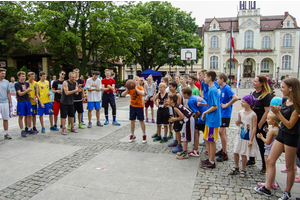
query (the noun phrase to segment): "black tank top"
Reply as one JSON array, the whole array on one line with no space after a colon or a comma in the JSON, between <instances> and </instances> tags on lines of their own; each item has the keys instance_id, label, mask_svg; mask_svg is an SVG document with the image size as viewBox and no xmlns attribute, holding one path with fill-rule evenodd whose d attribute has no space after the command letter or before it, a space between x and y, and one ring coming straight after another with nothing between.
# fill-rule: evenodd
<instances>
[{"instance_id":1,"label":"black tank top","mask_svg":"<svg viewBox=\"0 0 300 200\"><path fill-rule=\"evenodd\" d=\"M165 99L166 101L168 97L168 95L167 91L163 97L161 97L161 93L159 93L158 97L159 103L158 101L159 107L160 108L165 108L164 103Z\"/></svg>"},{"instance_id":2,"label":"black tank top","mask_svg":"<svg viewBox=\"0 0 300 200\"><path fill-rule=\"evenodd\" d=\"M287 98L285 98L283 99L284 103L283 103L281 108L280 111L284 118L287 118L285 119L290 120L290 118L292 114L295 109L294 105L287 106L286 103ZM300 121L298 118L298 120L294 126L293 128L289 129L282 123L281 124L280 129L285 132L290 134L299 135L299 125Z\"/></svg>"},{"instance_id":3,"label":"black tank top","mask_svg":"<svg viewBox=\"0 0 300 200\"><path fill-rule=\"evenodd\" d=\"M186 119L182 120L186 122L191 117L193 113L187 108L181 104L176 103L174 107L175 108L179 109L185 117L185 118ZM175 110L174 115L174 117L179 117L179 116Z\"/></svg>"},{"instance_id":4,"label":"black tank top","mask_svg":"<svg viewBox=\"0 0 300 200\"><path fill-rule=\"evenodd\" d=\"M74 104L74 94L68 95L65 94L64 89L62 90L61 101L59 101L63 104L67 105L71 105ZM69 79L67 82L68 86L68 90L70 91L75 90L76 86L76 82L72 83L69 82Z\"/></svg>"}]
</instances>

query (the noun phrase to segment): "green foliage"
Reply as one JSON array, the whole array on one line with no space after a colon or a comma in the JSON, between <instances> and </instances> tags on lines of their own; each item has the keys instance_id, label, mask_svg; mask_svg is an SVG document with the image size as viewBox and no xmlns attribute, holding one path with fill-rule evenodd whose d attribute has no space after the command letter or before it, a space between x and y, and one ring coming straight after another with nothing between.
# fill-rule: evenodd
<instances>
[{"instance_id":1,"label":"green foliage","mask_svg":"<svg viewBox=\"0 0 300 200\"><path fill-rule=\"evenodd\" d=\"M26 75L27 78L28 70L26 66L23 66L20 70L20 71L24 71Z\"/></svg>"},{"instance_id":2,"label":"green foliage","mask_svg":"<svg viewBox=\"0 0 300 200\"><path fill-rule=\"evenodd\" d=\"M59 72L61 71L61 67L60 66L58 63L56 63L53 65L52 72L52 78L55 74L56 77L59 77Z\"/></svg>"},{"instance_id":3,"label":"green foliage","mask_svg":"<svg viewBox=\"0 0 300 200\"><path fill-rule=\"evenodd\" d=\"M13 67L8 67L6 73L5 79L9 81L10 81L10 77L14 77L16 81L18 79L17 74L19 70Z\"/></svg>"},{"instance_id":4,"label":"green foliage","mask_svg":"<svg viewBox=\"0 0 300 200\"><path fill-rule=\"evenodd\" d=\"M281 80L284 80L285 78L285 76L281 76Z\"/></svg>"}]
</instances>

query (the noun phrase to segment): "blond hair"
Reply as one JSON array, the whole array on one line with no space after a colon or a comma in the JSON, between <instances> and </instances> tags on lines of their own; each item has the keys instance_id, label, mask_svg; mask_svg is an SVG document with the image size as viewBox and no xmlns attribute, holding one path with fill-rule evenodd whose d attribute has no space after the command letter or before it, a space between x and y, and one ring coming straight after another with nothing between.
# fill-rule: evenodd
<instances>
[{"instance_id":1,"label":"blond hair","mask_svg":"<svg viewBox=\"0 0 300 200\"><path fill-rule=\"evenodd\" d=\"M76 76L75 75L75 73L73 72L69 72L69 77L72 75Z\"/></svg>"},{"instance_id":2,"label":"blond hair","mask_svg":"<svg viewBox=\"0 0 300 200\"><path fill-rule=\"evenodd\" d=\"M273 113L274 112L270 112L268 113L268 117L269 117L273 120L274 120L277 126L279 126L279 125L281 121L278 116Z\"/></svg>"},{"instance_id":3,"label":"blond hair","mask_svg":"<svg viewBox=\"0 0 300 200\"><path fill-rule=\"evenodd\" d=\"M31 75L35 75L35 73L34 72L28 72L27 76L28 75L29 78Z\"/></svg>"},{"instance_id":4,"label":"blond hair","mask_svg":"<svg viewBox=\"0 0 300 200\"><path fill-rule=\"evenodd\" d=\"M161 86L165 88L168 86L164 83L161 83L160 82L159 87Z\"/></svg>"},{"instance_id":5,"label":"blond hair","mask_svg":"<svg viewBox=\"0 0 300 200\"><path fill-rule=\"evenodd\" d=\"M258 98L259 99L263 99L266 95L271 93L270 87L269 86L268 81L266 77L267 76L261 75L256 76L258 77L259 81L262 85L262 89L261 94Z\"/></svg>"},{"instance_id":6,"label":"blond hair","mask_svg":"<svg viewBox=\"0 0 300 200\"><path fill-rule=\"evenodd\" d=\"M20 75L25 75L27 74L23 71L19 71L17 74L18 78Z\"/></svg>"}]
</instances>

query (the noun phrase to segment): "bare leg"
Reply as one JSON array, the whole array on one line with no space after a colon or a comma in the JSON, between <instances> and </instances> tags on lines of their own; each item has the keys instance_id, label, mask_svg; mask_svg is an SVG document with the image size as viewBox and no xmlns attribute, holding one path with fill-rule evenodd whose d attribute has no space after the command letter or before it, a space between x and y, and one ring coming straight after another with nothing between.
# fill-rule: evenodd
<instances>
[{"instance_id":1,"label":"bare leg","mask_svg":"<svg viewBox=\"0 0 300 200\"><path fill-rule=\"evenodd\" d=\"M220 127L219 134L221 139L222 147L224 153L227 153L227 138L226 127Z\"/></svg>"},{"instance_id":2,"label":"bare leg","mask_svg":"<svg viewBox=\"0 0 300 200\"><path fill-rule=\"evenodd\" d=\"M207 152L208 150L208 156L210 152L210 150L208 146L209 145L207 140L205 138L204 141L206 148Z\"/></svg>"},{"instance_id":3,"label":"bare leg","mask_svg":"<svg viewBox=\"0 0 300 200\"><path fill-rule=\"evenodd\" d=\"M247 156L243 155L242 156L242 170L246 171L244 170L246 170Z\"/></svg>"},{"instance_id":4,"label":"bare leg","mask_svg":"<svg viewBox=\"0 0 300 200\"><path fill-rule=\"evenodd\" d=\"M78 113L78 119L79 119L81 120L77 120L80 122L77 124L82 123L81 118L82 114L83 113Z\"/></svg>"},{"instance_id":5,"label":"bare leg","mask_svg":"<svg viewBox=\"0 0 300 200\"><path fill-rule=\"evenodd\" d=\"M62 128L65 128L66 122L66 118L61 118L61 122Z\"/></svg>"},{"instance_id":6,"label":"bare leg","mask_svg":"<svg viewBox=\"0 0 300 200\"><path fill-rule=\"evenodd\" d=\"M58 117L57 115L54 115L54 125L57 125Z\"/></svg>"},{"instance_id":7,"label":"bare leg","mask_svg":"<svg viewBox=\"0 0 300 200\"><path fill-rule=\"evenodd\" d=\"M164 136L167 137L168 131L168 126L164 126ZM170 125L169 126L170 128Z\"/></svg>"},{"instance_id":8,"label":"bare leg","mask_svg":"<svg viewBox=\"0 0 300 200\"><path fill-rule=\"evenodd\" d=\"M145 114L147 120L148 118L148 107L145 107Z\"/></svg>"},{"instance_id":9,"label":"bare leg","mask_svg":"<svg viewBox=\"0 0 300 200\"><path fill-rule=\"evenodd\" d=\"M210 161L213 161L214 163L215 160L216 146L215 142L212 142L208 141L210 151L209 149L209 157Z\"/></svg>"},{"instance_id":10,"label":"bare leg","mask_svg":"<svg viewBox=\"0 0 300 200\"><path fill-rule=\"evenodd\" d=\"M131 134L133 135L134 134L135 126L135 120L131 120Z\"/></svg>"},{"instance_id":11,"label":"bare leg","mask_svg":"<svg viewBox=\"0 0 300 200\"><path fill-rule=\"evenodd\" d=\"M8 129L8 120L3 120L3 123L4 131L7 131Z\"/></svg>"},{"instance_id":12,"label":"bare leg","mask_svg":"<svg viewBox=\"0 0 300 200\"><path fill-rule=\"evenodd\" d=\"M239 168L239 154L235 153L234 154L235 167L238 168Z\"/></svg>"},{"instance_id":13,"label":"bare leg","mask_svg":"<svg viewBox=\"0 0 300 200\"><path fill-rule=\"evenodd\" d=\"M188 143L189 142L185 141L183 143L183 150L186 151L187 151L188 147Z\"/></svg>"},{"instance_id":14,"label":"bare leg","mask_svg":"<svg viewBox=\"0 0 300 200\"><path fill-rule=\"evenodd\" d=\"M39 117L42 128L44 128L43 115L40 115Z\"/></svg>"},{"instance_id":15,"label":"bare leg","mask_svg":"<svg viewBox=\"0 0 300 200\"><path fill-rule=\"evenodd\" d=\"M68 117L68 121L71 123L71 127L74 127L74 117ZM80 119L80 118L79 117L79 119Z\"/></svg>"},{"instance_id":16,"label":"bare leg","mask_svg":"<svg viewBox=\"0 0 300 200\"><path fill-rule=\"evenodd\" d=\"M31 121L32 115L28 115L27 118L27 127L31 127Z\"/></svg>"},{"instance_id":17,"label":"bare leg","mask_svg":"<svg viewBox=\"0 0 300 200\"><path fill-rule=\"evenodd\" d=\"M19 124L20 129L23 129L23 116L19 116L18 122Z\"/></svg>"},{"instance_id":18,"label":"bare leg","mask_svg":"<svg viewBox=\"0 0 300 200\"><path fill-rule=\"evenodd\" d=\"M197 150L198 150L199 140L199 132L200 134L199 130L196 130L195 128L194 139L194 149Z\"/></svg>"},{"instance_id":19,"label":"bare leg","mask_svg":"<svg viewBox=\"0 0 300 200\"><path fill-rule=\"evenodd\" d=\"M143 134L144 135L146 135L145 129L146 130L145 126L145 122L143 121L139 121L140 123Z\"/></svg>"},{"instance_id":20,"label":"bare leg","mask_svg":"<svg viewBox=\"0 0 300 200\"><path fill-rule=\"evenodd\" d=\"M50 126L52 127L53 125L53 115L49 115Z\"/></svg>"},{"instance_id":21,"label":"bare leg","mask_svg":"<svg viewBox=\"0 0 300 200\"><path fill-rule=\"evenodd\" d=\"M91 122L92 114L92 110L88 110L88 116L89 124Z\"/></svg>"},{"instance_id":22,"label":"bare leg","mask_svg":"<svg viewBox=\"0 0 300 200\"><path fill-rule=\"evenodd\" d=\"M32 115L32 122L34 127L36 127L36 116L34 115Z\"/></svg>"},{"instance_id":23,"label":"bare leg","mask_svg":"<svg viewBox=\"0 0 300 200\"><path fill-rule=\"evenodd\" d=\"M157 131L158 135L161 135L161 125L157 125Z\"/></svg>"},{"instance_id":24,"label":"bare leg","mask_svg":"<svg viewBox=\"0 0 300 200\"><path fill-rule=\"evenodd\" d=\"M287 171L287 179L286 188L285 190L290 193L292 188L294 184L295 178L295 168L294 168L296 157L297 148L288 146L285 145L285 156Z\"/></svg>"},{"instance_id":25,"label":"bare leg","mask_svg":"<svg viewBox=\"0 0 300 200\"><path fill-rule=\"evenodd\" d=\"M153 120L154 118L154 110L152 106L151 110L151 114Z\"/></svg>"},{"instance_id":26,"label":"bare leg","mask_svg":"<svg viewBox=\"0 0 300 200\"><path fill-rule=\"evenodd\" d=\"M96 113L97 122L100 121L100 109L98 109L97 108Z\"/></svg>"},{"instance_id":27,"label":"bare leg","mask_svg":"<svg viewBox=\"0 0 300 200\"><path fill-rule=\"evenodd\" d=\"M181 145L181 133L180 132L176 132L176 137L179 145Z\"/></svg>"}]
</instances>

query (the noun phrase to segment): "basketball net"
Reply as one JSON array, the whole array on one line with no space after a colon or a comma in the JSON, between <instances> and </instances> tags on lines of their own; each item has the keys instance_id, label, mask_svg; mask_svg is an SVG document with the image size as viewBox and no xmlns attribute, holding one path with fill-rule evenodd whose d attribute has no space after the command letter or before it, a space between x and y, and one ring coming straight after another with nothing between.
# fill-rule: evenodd
<instances>
[{"instance_id":1,"label":"basketball net","mask_svg":"<svg viewBox=\"0 0 300 200\"><path fill-rule=\"evenodd\" d=\"M186 57L188 65L189 64L191 63L191 58L190 57Z\"/></svg>"}]
</instances>

